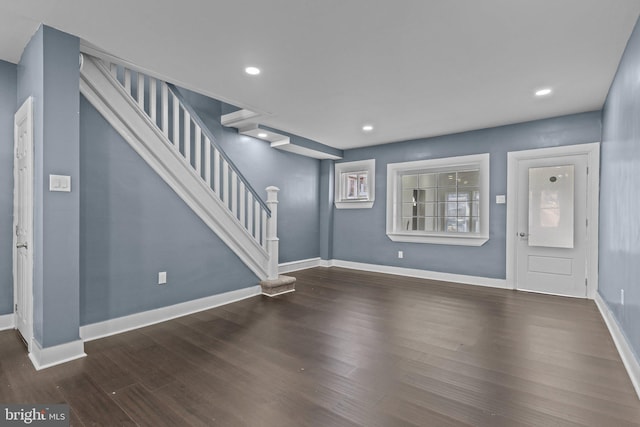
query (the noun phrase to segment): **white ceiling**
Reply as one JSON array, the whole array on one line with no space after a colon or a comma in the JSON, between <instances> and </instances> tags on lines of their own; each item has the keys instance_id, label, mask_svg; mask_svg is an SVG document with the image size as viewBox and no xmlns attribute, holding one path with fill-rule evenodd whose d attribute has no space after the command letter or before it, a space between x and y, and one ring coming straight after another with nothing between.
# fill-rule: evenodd
<instances>
[{"instance_id":1,"label":"white ceiling","mask_svg":"<svg viewBox=\"0 0 640 427\"><path fill-rule=\"evenodd\" d=\"M17 63L28 40L41 22L75 35L105 51L163 75L174 82L222 100L267 114L260 123L343 149L451 133L592 110L601 108L627 41L640 11L640 0L386 0L244 0L224 1L196 0L3 0L0 4L0 58ZM554 89L552 97L534 98L533 91L548 86ZM242 70L250 64L263 69L258 77L249 77ZM363 133L360 127L367 122L375 126L373 133Z\"/></svg>"}]
</instances>

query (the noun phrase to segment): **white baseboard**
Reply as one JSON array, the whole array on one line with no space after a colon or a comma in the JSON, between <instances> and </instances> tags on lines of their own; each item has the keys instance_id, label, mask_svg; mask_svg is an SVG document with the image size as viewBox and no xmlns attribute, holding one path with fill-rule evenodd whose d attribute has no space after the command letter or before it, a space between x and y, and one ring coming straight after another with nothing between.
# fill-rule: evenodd
<instances>
[{"instance_id":1,"label":"white baseboard","mask_svg":"<svg viewBox=\"0 0 640 427\"><path fill-rule=\"evenodd\" d=\"M0 315L0 331L11 329L15 329L15 318L13 313L12 313L4 315Z\"/></svg>"},{"instance_id":2,"label":"white baseboard","mask_svg":"<svg viewBox=\"0 0 640 427\"><path fill-rule=\"evenodd\" d=\"M333 266L365 271L383 273L411 277L465 284L504 289L512 289L508 285L506 279L499 279L446 273L417 269L363 263L332 259L334 260L321 260L321 265L327 267Z\"/></svg>"},{"instance_id":3,"label":"white baseboard","mask_svg":"<svg viewBox=\"0 0 640 427\"><path fill-rule=\"evenodd\" d=\"M318 265L318 266L327 268L333 266L333 260L330 260L320 259Z\"/></svg>"},{"instance_id":4,"label":"white baseboard","mask_svg":"<svg viewBox=\"0 0 640 427\"><path fill-rule=\"evenodd\" d=\"M607 304L602 298L600 294L596 292L595 301L597 306L607 326L626 369L637 394L640 400L640 362L635 356L633 351L614 316Z\"/></svg>"},{"instance_id":5,"label":"white baseboard","mask_svg":"<svg viewBox=\"0 0 640 427\"><path fill-rule=\"evenodd\" d=\"M279 274L284 274L296 271L320 266L321 259L319 257L313 258L283 263L280 263L278 267Z\"/></svg>"},{"instance_id":6,"label":"white baseboard","mask_svg":"<svg viewBox=\"0 0 640 427\"><path fill-rule=\"evenodd\" d=\"M279 293L273 294L262 293L262 295L272 298L273 297L279 296L285 294L290 293L295 291L295 289L291 289Z\"/></svg>"},{"instance_id":7,"label":"white baseboard","mask_svg":"<svg viewBox=\"0 0 640 427\"><path fill-rule=\"evenodd\" d=\"M505 289L512 289L505 279L498 279L475 276L471 276L438 272L426 270L398 267L357 262L334 259L327 260L316 258L302 260L279 264L279 273L281 274L316 267L339 267L357 270L390 274L434 280Z\"/></svg>"},{"instance_id":8,"label":"white baseboard","mask_svg":"<svg viewBox=\"0 0 640 427\"><path fill-rule=\"evenodd\" d=\"M78 340L51 347L41 348L39 343L35 340L33 340L29 357L36 370L41 370L87 356L84 350L84 343L82 340Z\"/></svg>"},{"instance_id":9,"label":"white baseboard","mask_svg":"<svg viewBox=\"0 0 640 427\"><path fill-rule=\"evenodd\" d=\"M203 298L156 309L117 318L80 327L80 337L85 341L89 341L128 331L158 323L216 307L238 301L261 294L261 287L258 285Z\"/></svg>"}]
</instances>

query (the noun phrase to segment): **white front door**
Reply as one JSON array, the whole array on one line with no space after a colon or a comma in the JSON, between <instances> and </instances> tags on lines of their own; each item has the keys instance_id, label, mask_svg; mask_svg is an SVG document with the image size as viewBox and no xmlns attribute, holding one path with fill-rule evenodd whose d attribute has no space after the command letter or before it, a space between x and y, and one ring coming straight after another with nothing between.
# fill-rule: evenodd
<instances>
[{"instance_id":1,"label":"white front door","mask_svg":"<svg viewBox=\"0 0 640 427\"><path fill-rule=\"evenodd\" d=\"M33 226L33 131L32 98L30 97L15 114L14 127L14 237L13 266L14 288L14 311L16 327L24 339L30 352L33 333Z\"/></svg>"},{"instance_id":2,"label":"white front door","mask_svg":"<svg viewBox=\"0 0 640 427\"><path fill-rule=\"evenodd\" d=\"M517 289L578 297L587 297L586 266L586 250L587 228L586 224L587 192L587 155L578 155L519 161L519 167L517 269Z\"/></svg>"},{"instance_id":3,"label":"white front door","mask_svg":"<svg viewBox=\"0 0 640 427\"><path fill-rule=\"evenodd\" d=\"M514 265L508 271L515 289L582 298L593 297L595 289L589 286L589 280L596 280L597 271L597 231L597 210L598 194L597 187L599 144L565 147L509 153L509 179L516 181L509 183L510 199L508 233L508 257Z\"/></svg>"}]
</instances>

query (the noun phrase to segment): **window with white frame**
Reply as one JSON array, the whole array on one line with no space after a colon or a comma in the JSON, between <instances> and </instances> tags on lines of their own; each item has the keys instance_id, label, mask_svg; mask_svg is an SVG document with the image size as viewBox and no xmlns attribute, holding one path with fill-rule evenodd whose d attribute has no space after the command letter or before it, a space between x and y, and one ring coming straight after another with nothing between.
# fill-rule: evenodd
<instances>
[{"instance_id":1,"label":"window with white frame","mask_svg":"<svg viewBox=\"0 0 640 427\"><path fill-rule=\"evenodd\" d=\"M338 209L369 208L373 206L375 195L375 159L350 162L344 162L335 164L335 205Z\"/></svg>"},{"instance_id":2,"label":"window with white frame","mask_svg":"<svg viewBox=\"0 0 640 427\"><path fill-rule=\"evenodd\" d=\"M479 246L488 241L489 233L489 154L467 156L387 164L387 234L391 240L405 242L428 243Z\"/></svg>"},{"instance_id":3,"label":"window with white frame","mask_svg":"<svg viewBox=\"0 0 640 427\"><path fill-rule=\"evenodd\" d=\"M341 179L344 190L344 197L347 200L369 200L368 181L368 171L357 171L355 172L343 172L340 179Z\"/></svg>"}]
</instances>

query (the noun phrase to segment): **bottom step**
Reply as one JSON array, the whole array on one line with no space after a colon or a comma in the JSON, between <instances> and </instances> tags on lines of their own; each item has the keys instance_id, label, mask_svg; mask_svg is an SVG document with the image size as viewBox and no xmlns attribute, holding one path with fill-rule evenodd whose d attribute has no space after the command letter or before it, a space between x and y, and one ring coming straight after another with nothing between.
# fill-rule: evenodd
<instances>
[{"instance_id":1,"label":"bottom step","mask_svg":"<svg viewBox=\"0 0 640 427\"><path fill-rule=\"evenodd\" d=\"M295 284L296 278L294 277L281 275L276 279L268 280L264 280L260 282L262 290L262 294L271 297L295 291Z\"/></svg>"}]
</instances>

